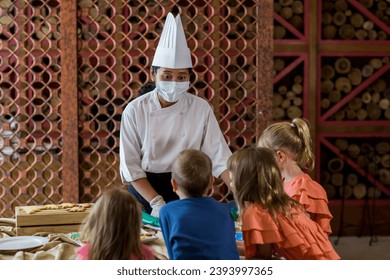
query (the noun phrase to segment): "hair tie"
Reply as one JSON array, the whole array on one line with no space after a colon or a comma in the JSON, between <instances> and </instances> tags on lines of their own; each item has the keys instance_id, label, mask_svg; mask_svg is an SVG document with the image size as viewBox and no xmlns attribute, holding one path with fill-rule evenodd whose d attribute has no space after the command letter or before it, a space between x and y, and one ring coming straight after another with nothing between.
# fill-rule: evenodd
<instances>
[{"instance_id":1,"label":"hair tie","mask_svg":"<svg viewBox=\"0 0 390 280\"><path fill-rule=\"evenodd\" d=\"M296 127L295 123L291 123L291 125L290 123L291 127L295 128Z\"/></svg>"}]
</instances>

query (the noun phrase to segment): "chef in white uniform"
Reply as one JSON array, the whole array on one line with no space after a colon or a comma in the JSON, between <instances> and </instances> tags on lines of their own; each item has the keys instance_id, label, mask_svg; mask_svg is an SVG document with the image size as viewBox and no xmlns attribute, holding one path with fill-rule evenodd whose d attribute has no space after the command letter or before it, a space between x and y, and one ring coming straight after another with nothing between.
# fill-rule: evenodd
<instances>
[{"instance_id":1,"label":"chef in white uniform","mask_svg":"<svg viewBox=\"0 0 390 280\"><path fill-rule=\"evenodd\" d=\"M214 177L219 177L230 187L230 178L225 164L231 153L218 124L211 106L203 99L188 92L192 61L179 14L176 19L170 12L167 17L157 49L152 64L153 74L156 85L155 89L131 101L126 107L122 115L120 135L120 174L123 183L130 185L129 189L143 205L145 211L158 218L160 208L168 202L179 198L171 187L171 165L179 153L185 149L197 149L203 151L212 159Z\"/></svg>"}]
</instances>

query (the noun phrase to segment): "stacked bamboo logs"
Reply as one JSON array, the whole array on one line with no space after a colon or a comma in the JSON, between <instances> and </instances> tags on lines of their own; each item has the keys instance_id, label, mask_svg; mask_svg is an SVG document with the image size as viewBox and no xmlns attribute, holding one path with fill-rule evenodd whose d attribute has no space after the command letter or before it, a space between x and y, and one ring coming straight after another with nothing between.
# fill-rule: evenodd
<instances>
[{"instance_id":1,"label":"stacked bamboo logs","mask_svg":"<svg viewBox=\"0 0 390 280\"><path fill-rule=\"evenodd\" d=\"M350 94L354 87L360 85L363 81L371 76L379 69L389 62L389 57L377 58L372 58L360 65L355 65L351 59L346 57L340 57L335 60L334 64L323 64L321 71L321 111L325 112L344 98ZM381 77L369 85L363 92L358 94L345 106L339 110L332 116L332 120L342 121L343 120L390 120L390 84L385 77Z\"/></svg>"},{"instance_id":2,"label":"stacked bamboo logs","mask_svg":"<svg viewBox=\"0 0 390 280\"><path fill-rule=\"evenodd\" d=\"M326 191L329 199L338 197L347 199L356 198L354 199L373 198L380 198L382 194L381 189L370 182L359 180L364 176L347 165L343 158L336 156L329 159L327 164L327 168L322 171L321 176L321 183ZM337 138L334 142L335 147L347 158L354 161L363 171L373 177L377 182L385 187L390 188L390 143L384 139L375 143L361 142L355 142L349 141L344 138Z\"/></svg>"},{"instance_id":3,"label":"stacked bamboo logs","mask_svg":"<svg viewBox=\"0 0 390 280\"><path fill-rule=\"evenodd\" d=\"M279 83L274 85L273 102L273 118L276 120L291 119L303 116L303 76L296 74L292 79L286 83ZM279 58L274 58L274 75L284 69L285 63L283 59Z\"/></svg>"},{"instance_id":4,"label":"stacked bamboo logs","mask_svg":"<svg viewBox=\"0 0 390 280\"><path fill-rule=\"evenodd\" d=\"M390 25L390 1L386 0L359 0L359 2L374 14L379 19L384 23L387 25Z\"/></svg>"},{"instance_id":5,"label":"stacked bamboo logs","mask_svg":"<svg viewBox=\"0 0 390 280\"><path fill-rule=\"evenodd\" d=\"M302 33L304 28L304 0L275 0L274 3L274 11L295 28ZM274 29L274 39L286 39L288 35L287 29L283 25L275 24Z\"/></svg>"},{"instance_id":6,"label":"stacked bamboo logs","mask_svg":"<svg viewBox=\"0 0 390 280\"><path fill-rule=\"evenodd\" d=\"M346 0L330 0L322 2L322 39L329 39L354 40L385 40L388 38L388 34L384 31L376 27L374 23L368 19L367 19L361 14ZM379 20L388 25L390 24L390 3L386 0L360 0L359 2L377 16Z\"/></svg>"}]
</instances>

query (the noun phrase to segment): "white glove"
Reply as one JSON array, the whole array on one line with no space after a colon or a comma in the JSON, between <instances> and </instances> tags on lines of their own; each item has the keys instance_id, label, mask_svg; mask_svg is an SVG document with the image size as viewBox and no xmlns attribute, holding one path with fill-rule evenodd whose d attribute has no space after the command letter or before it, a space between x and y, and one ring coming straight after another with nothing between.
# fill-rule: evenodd
<instances>
[{"instance_id":1,"label":"white glove","mask_svg":"<svg viewBox=\"0 0 390 280\"><path fill-rule=\"evenodd\" d=\"M162 196L160 195L158 195L150 201L150 205L152 208L152 210L151 215L157 218L159 217L160 208L165 205L165 202Z\"/></svg>"}]
</instances>

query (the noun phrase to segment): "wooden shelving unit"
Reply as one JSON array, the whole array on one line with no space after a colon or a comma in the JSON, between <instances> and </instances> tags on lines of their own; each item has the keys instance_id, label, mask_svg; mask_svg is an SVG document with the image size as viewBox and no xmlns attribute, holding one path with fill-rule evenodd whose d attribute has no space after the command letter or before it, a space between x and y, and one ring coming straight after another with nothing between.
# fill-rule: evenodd
<instances>
[{"instance_id":1,"label":"wooden shelving unit","mask_svg":"<svg viewBox=\"0 0 390 280\"><path fill-rule=\"evenodd\" d=\"M295 1L281 1L275 0L274 69L274 121L287 120L294 116L280 113L281 102L280 91L290 92L296 76L303 76L302 115L311 122L316 155L316 169L313 175L327 190L334 219L332 228L335 233L372 233L373 228L390 235L390 217L383 210L390 205L390 151L387 147L390 143L390 47L390 19L386 11L390 10L390 3L385 1L339 0L305 0L299 1L302 7L301 20L292 20L291 10ZM348 232L346 223L356 228ZM285 68L280 68L281 60L285 61ZM287 93L282 101L288 98ZM340 143L348 146L343 147Z\"/></svg>"},{"instance_id":2,"label":"wooden shelving unit","mask_svg":"<svg viewBox=\"0 0 390 280\"><path fill-rule=\"evenodd\" d=\"M340 204L341 200L345 199L346 204L357 205L361 204L363 198L371 201L375 199L378 205L389 205L390 189L388 186L390 182L389 161L389 155L388 151L390 147L388 140L390 133L378 135L374 133L357 133L351 134L329 133L318 135L318 142L322 146L318 148L321 150L320 157L328 164L317 171L320 173L321 182L328 193L328 196L334 204Z\"/></svg>"},{"instance_id":3,"label":"wooden shelving unit","mask_svg":"<svg viewBox=\"0 0 390 280\"><path fill-rule=\"evenodd\" d=\"M309 92L308 87L309 86L307 76L304 74L308 72L308 55L304 52L274 52L274 75L273 82L274 86L273 103L273 116L276 121L280 120L291 119L295 117L308 117L308 102L309 98L308 93Z\"/></svg>"}]
</instances>

